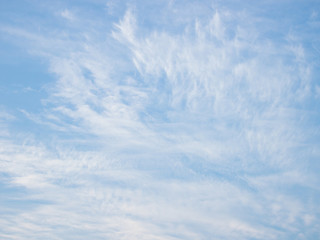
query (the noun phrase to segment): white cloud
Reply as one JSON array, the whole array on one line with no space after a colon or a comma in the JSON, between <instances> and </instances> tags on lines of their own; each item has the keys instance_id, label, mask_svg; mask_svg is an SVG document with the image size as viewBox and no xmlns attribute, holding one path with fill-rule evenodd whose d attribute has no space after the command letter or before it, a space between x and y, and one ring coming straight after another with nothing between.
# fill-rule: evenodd
<instances>
[{"instance_id":1,"label":"white cloud","mask_svg":"<svg viewBox=\"0 0 320 240\"><path fill-rule=\"evenodd\" d=\"M310 95L311 68L303 45L291 39L281 42L265 39L263 29L251 24L256 22L254 17L247 14L221 10L213 12L209 22L199 19L185 24L183 29L176 33L151 28L147 23L139 23L133 11L128 10L122 19L112 25L107 39L91 31L85 32L86 38L68 38L68 32L55 36L48 31L43 35L32 34L26 30L6 28L1 31L31 40L31 49L47 59L57 80L51 89L43 113L39 115L23 111L28 118L39 124L47 124L51 130L64 132L57 139L43 143L36 141L21 143L20 139L11 134L9 139L1 140L0 162L7 186L24 188L27 193L19 198L22 203L35 202L32 207L20 209L4 205L1 209L8 213L0 222L2 238L13 233L17 238L41 238L88 239L205 239L212 237L219 239L288 239L293 235L304 234L305 227L317 235L319 208L311 198L307 204L304 196L297 196L300 190L317 196L319 179L314 171L308 171L304 159L318 156L311 149L314 145L306 143L313 135L305 132L311 129L302 125L299 116L308 114L299 108ZM66 9L60 14L71 21L71 13Z\"/></svg>"},{"instance_id":2,"label":"white cloud","mask_svg":"<svg viewBox=\"0 0 320 240\"><path fill-rule=\"evenodd\" d=\"M64 10L60 12L61 17L62 17L70 21L71 21L75 20L75 16L74 15L70 10L66 9L64 9Z\"/></svg>"}]
</instances>

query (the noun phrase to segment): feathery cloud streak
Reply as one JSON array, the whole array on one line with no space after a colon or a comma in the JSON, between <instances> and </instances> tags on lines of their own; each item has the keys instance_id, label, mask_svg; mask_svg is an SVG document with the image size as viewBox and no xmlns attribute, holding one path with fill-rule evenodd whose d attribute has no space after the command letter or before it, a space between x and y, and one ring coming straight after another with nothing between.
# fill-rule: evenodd
<instances>
[{"instance_id":1,"label":"feathery cloud streak","mask_svg":"<svg viewBox=\"0 0 320 240\"><path fill-rule=\"evenodd\" d=\"M239 9L219 2L213 7L206 2L184 4L172 1L144 5L138 2L108 4L104 14L93 5L87 9L85 5L62 5L49 8L34 4L39 9L45 9L49 15L39 31L22 24L14 25L10 20L1 25L1 31L23 48L47 61L55 81L46 86L48 97L39 100L43 107L39 112L29 111L27 104L17 111L4 107L0 128L6 133L1 142L2 215L0 237L10 239L28 238L69 239L79 238L114 239L289 239L316 239L319 234L319 181L317 160L319 156L319 98L316 74L319 55L312 50L318 47L311 30L318 28L316 12L302 13L299 18L309 16L307 20L295 19L289 13L281 17L261 11L259 4L248 7L245 2ZM18 130L7 112L45 131L40 133L26 129ZM262 5L268 9L277 4L266 1ZM34 26L36 17L25 16ZM304 5L305 9L312 10L311 3ZM292 27L299 20L300 26Z\"/></svg>"}]
</instances>

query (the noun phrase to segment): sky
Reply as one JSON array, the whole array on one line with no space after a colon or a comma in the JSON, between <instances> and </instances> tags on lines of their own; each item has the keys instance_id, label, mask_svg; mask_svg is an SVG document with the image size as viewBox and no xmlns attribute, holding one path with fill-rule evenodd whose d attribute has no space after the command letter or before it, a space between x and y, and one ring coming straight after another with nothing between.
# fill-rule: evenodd
<instances>
[{"instance_id":1,"label":"sky","mask_svg":"<svg viewBox=\"0 0 320 240\"><path fill-rule=\"evenodd\" d=\"M317 0L243 0L156 0L152 1L134 0L1 0L0 5L0 239L36 239L183 240L263 240L278 239L287 240L320 239L320 4Z\"/></svg>"}]
</instances>

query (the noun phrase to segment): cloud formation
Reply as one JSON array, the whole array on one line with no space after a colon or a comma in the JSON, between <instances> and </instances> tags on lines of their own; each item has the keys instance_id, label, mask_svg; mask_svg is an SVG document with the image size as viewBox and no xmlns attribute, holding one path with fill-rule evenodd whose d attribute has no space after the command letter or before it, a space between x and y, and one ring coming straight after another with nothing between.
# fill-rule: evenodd
<instances>
[{"instance_id":1,"label":"cloud formation","mask_svg":"<svg viewBox=\"0 0 320 240\"><path fill-rule=\"evenodd\" d=\"M234 1L212 5L204 1L185 4L179 1L169 1L144 4L140 2L110 2L107 9L97 1L88 8L86 4L77 6L59 5L47 10L51 15L47 16L38 31L22 23L15 25L8 20L1 25L1 31L21 47L46 61L49 73L54 77L54 81L45 86L47 97L38 101L42 103L42 109L36 112L19 109L20 115L12 109L9 115L5 107L0 116L1 149L0 153L1 175L1 205L0 236L4 239L89 239L316 239L319 235L319 148L319 85L316 77L319 55L315 55L310 47L310 41L316 49L315 36L307 32L316 29L308 21L317 21L318 16L309 4L304 4L311 20L301 20L297 28L292 27L297 20L290 14L272 16L261 10L258 2L250 7L245 3L238 9L228 4ZM41 130L20 129L7 117L12 115ZM37 19L31 15L26 17L33 25ZM266 1L262 3L268 10L273 4ZM75 9L77 14L76 22L74 15L67 9ZM34 1L34 6L40 11L42 7ZM61 17L71 21L61 24ZM275 6L284 9L287 5Z\"/></svg>"}]
</instances>

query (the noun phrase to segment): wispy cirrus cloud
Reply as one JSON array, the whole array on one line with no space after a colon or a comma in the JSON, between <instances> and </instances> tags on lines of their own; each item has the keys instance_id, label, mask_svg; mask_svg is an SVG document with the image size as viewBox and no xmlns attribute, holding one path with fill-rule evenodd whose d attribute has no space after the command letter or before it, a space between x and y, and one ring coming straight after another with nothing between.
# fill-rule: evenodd
<instances>
[{"instance_id":1,"label":"wispy cirrus cloud","mask_svg":"<svg viewBox=\"0 0 320 240\"><path fill-rule=\"evenodd\" d=\"M14 136L15 129L8 130L9 138L1 140L1 164L4 193L0 236L4 238L53 238L168 239L249 239L290 239L297 236L301 239L315 238L319 233L319 209L317 200L319 195L318 158L317 106L312 101L318 102L315 64L303 40L295 37L294 31L279 32L277 26L262 28L271 22L275 23L283 19L272 19L267 15L257 16L253 7L245 11L236 10L227 5L219 4L213 9L202 2L183 6L178 2L156 5L166 11L158 17L164 19L160 24L154 15L143 15L143 6L137 1L115 21L113 12L109 22L105 23L105 32L99 32L103 21L96 21L97 28L90 28L94 20L78 19L69 26L52 26L53 30L33 31L27 27L22 28L9 26L1 27L2 32L23 40L21 44L46 60L56 81L48 87L48 98L44 101L41 113L22 112L35 124L50 129L51 137L45 141L35 140L38 136L26 129L27 135ZM164 15L172 21L166 22Z\"/></svg>"},{"instance_id":2,"label":"wispy cirrus cloud","mask_svg":"<svg viewBox=\"0 0 320 240\"><path fill-rule=\"evenodd\" d=\"M73 21L75 18L74 14L69 10L67 9L64 10L60 12L61 17L62 17L70 21Z\"/></svg>"}]
</instances>

